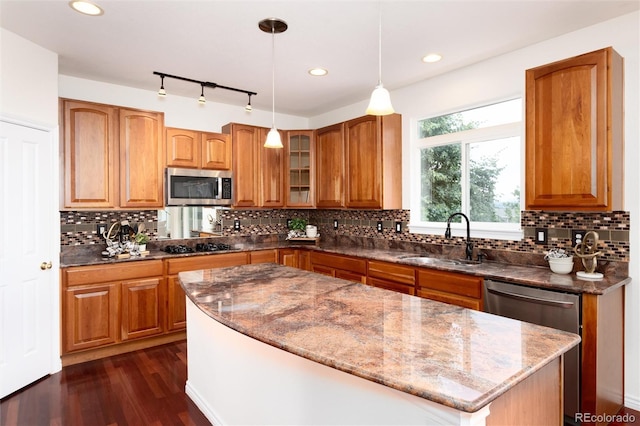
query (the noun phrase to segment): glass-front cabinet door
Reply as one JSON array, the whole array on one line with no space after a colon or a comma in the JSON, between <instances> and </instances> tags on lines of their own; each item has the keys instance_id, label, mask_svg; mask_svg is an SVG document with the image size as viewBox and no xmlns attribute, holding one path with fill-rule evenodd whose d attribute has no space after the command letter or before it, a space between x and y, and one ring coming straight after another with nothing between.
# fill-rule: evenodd
<instances>
[{"instance_id":1,"label":"glass-front cabinet door","mask_svg":"<svg viewBox=\"0 0 640 426\"><path fill-rule=\"evenodd\" d=\"M287 203L287 207L314 207L314 165L314 132L311 130L302 130L300 131L291 131L287 132L286 154L286 172Z\"/></svg>"}]
</instances>

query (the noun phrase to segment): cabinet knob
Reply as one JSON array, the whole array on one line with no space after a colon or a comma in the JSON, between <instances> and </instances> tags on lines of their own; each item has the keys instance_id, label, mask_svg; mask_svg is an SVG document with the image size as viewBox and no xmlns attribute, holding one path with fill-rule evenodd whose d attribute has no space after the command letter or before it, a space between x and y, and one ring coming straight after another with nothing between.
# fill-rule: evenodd
<instances>
[{"instance_id":1,"label":"cabinet knob","mask_svg":"<svg viewBox=\"0 0 640 426\"><path fill-rule=\"evenodd\" d=\"M52 267L52 262L50 261L48 262L42 262L40 266L40 269L43 270L51 269Z\"/></svg>"}]
</instances>

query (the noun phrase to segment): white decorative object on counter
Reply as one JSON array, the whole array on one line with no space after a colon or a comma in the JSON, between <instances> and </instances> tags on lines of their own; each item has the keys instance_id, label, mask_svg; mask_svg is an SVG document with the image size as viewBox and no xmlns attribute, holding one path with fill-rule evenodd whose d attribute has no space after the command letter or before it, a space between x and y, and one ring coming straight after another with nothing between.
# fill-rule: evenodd
<instances>
[{"instance_id":1,"label":"white decorative object on counter","mask_svg":"<svg viewBox=\"0 0 640 426\"><path fill-rule=\"evenodd\" d=\"M545 256L545 260L549 262L550 269L555 273L562 274L567 274L572 272L574 264L573 261L573 257L567 252L563 249L554 248L549 251Z\"/></svg>"}]
</instances>

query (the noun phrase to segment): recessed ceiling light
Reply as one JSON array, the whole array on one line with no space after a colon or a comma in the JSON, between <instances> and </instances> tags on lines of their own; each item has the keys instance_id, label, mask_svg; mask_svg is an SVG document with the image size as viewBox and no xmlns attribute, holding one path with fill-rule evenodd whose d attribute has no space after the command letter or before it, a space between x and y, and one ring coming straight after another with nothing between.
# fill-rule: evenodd
<instances>
[{"instance_id":1,"label":"recessed ceiling light","mask_svg":"<svg viewBox=\"0 0 640 426\"><path fill-rule=\"evenodd\" d=\"M87 15L96 16L101 15L105 12L98 6L90 2L82 0L74 0L69 2L69 5L75 10L79 12Z\"/></svg>"},{"instance_id":2,"label":"recessed ceiling light","mask_svg":"<svg viewBox=\"0 0 640 426\"><path fill-rule=\"evenodd\" d=\"M320 68L313 68L308 71L309 74L313 76L324 76L328 74L328 72L326 69Z\"/></svg>"},{"instance_id":3,"label":"recessed ceiling light","mask_svg":"<svg viewBox=\"0 0 640 426\"><path fill-rule=\"evenodd\" d=\"M426 63L432 63L440 61L442 58L443 57L439 54L435 53L431 53L429 54L428 54L422 58L422 61Z\"/></svg>"}]
</instances>

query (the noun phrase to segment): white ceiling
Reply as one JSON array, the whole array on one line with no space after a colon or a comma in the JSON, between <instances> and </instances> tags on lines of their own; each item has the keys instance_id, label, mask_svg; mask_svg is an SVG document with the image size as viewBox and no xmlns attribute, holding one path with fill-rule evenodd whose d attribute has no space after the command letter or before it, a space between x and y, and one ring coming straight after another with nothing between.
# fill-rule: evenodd
<instances>
[{"instance_id":1,"label":"white ceiling","mask_svg":"<svg viewBox=\"0 0 640 426\"><path fill-rule=\"evenodd\" d=\"M378 12L382 13L382 82L391 90L565 33L638 10L640 1L588 0L549 1L419 0L407 1L323 0L255 1L233 0L168 1L148 0L93 0L106 11L99 18L82 15L69 8L67 0L19 1L0 0L0 26L59 54L59 74L151 90L159 89L160 78L151 73L157 71L257 92L252 101L254 108L271 110L271 35L258 30L258 22L264 18L277 17L288 22L289 30L275 36L276 108L277 112L309 117L368 98L377 81L378 65ZM206 99L243 106L248 99L244 94L218 89L205 89ZM166 93L199 97L200 85L165 78ZM421 63L421 56L434 51L443 54L443 60L435 64ZM326 77L311 77L306 71L317 66L330 70Z\"/></svg>"}]
</instances>

